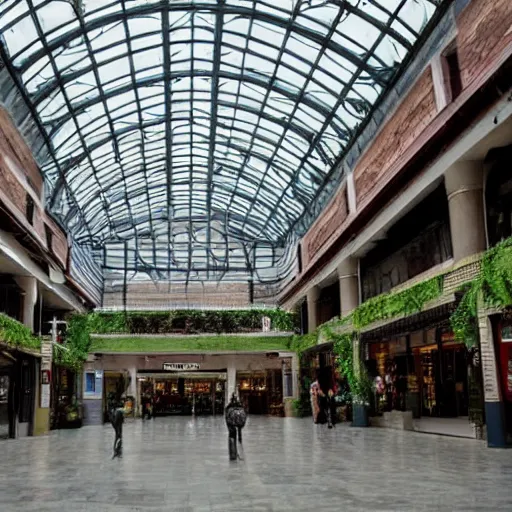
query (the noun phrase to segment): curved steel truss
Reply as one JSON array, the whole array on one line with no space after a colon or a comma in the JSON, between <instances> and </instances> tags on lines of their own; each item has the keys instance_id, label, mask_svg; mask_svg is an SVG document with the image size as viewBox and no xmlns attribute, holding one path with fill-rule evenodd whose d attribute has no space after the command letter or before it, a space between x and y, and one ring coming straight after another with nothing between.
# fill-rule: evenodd
<instances>
[{"instance_id":1,"label":"curved steel truss","mask_svg":"<svg viewBox=\"0 0 512 512\"><path fill-rule=\"evenodd\" d=\"M41 125L50 150L42 163L50 210L66 225L76 242L104 250L103 267L155 273L177 272L189 279L219 279L227 275L250 276L262 282L280 279L293 268L292 246L298 221L305 216L332 176L332 171L358 129L401 66L442 0L189 0L4 0L0 5L0 29L3 55Z\"/></svg>"}]
</instances>

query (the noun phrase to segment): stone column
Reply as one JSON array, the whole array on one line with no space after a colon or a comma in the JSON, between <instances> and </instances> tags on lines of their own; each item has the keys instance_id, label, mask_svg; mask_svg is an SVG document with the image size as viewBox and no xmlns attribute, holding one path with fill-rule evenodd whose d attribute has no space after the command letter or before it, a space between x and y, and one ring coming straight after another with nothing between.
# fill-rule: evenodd
<instances>
[{"instance_id":1,"label":"stone column","mask_svg":"<svg viewBox=\"0 0 512 512\"><path fill-rule=\"evenodd\" d=\"M127 390L127 395L134 398L133 408L135 416L137 413L138 402L137 391L137 367L130 367L129 372L130 378L130 382L129 386Z\"/></svg>"},{"instance_id":2,"label":"stone column","mask_svg":"<svg viewBox=\"0 0 512 512\"><path fill-rule=\"evenodd\" d=\"M484 251L486 247L483 192L483 164L479 161L460 161L451 166L445 174L445 185L448 198L451 235L454 261L458 262L468 256Z\"/></svg>"},{"instance_id":3,"label":"stone column","mask_svg":"<svg viewBox=\"0 0 512 512\"><path fill-rule=\"evenodd\" d=\"M485 310L481 305L481 301L478 310L478 324L480 343L480 353L482 369L485 406L485 413L487 432L487 442L489 447L495 447L502 448L507 446L504 405L502 399L498 374L497 362L491 322Z\"/></svg>"},{"instance_id":4,"label":"stone column","mask_svg":"<svg viewBox=\"0 0 512 512\"><path fill-rule=\"evenodd\" d=\"M358 269L358 260L355 258L347 258L338 265L337 271L339 280L340 290L341 317L345 317L359 305L359 292Z\"/></svg>"},{"instance_id":5,"label":"stone column","mask_svg":"<svg viewBox=\"0 0 512 512\"><path fill-rule=\"evenodd\" d=\"M317 286L313 286L307 293L307 302L308 324L308 333L312 333L318 326L318 310L317 303L320 293L320 288Z\"/></svg>"},{"instance_id":6,"label":"stone column","mask_svg":"<svg viewBox=\"0 0 512 512\"><path fill-rule=\"evenodd\" d=\"M36 278L27 276L19 276L14 279L23 291L24 295L23 300L23 324L33 332L34 327L34 314L35 304L37 300L38 289L37 288L37 282Z\"/></svg>"},{"instance_id":7,"label":"stone column","mask_svg":"<svg viewBox=\"0 0 512 512\"><path fill-rule=\"evenodd\" d=\"M298 357L295 353L291 359L292 384L292 388L293 396L295 399L299 398L299 361Z\"/></svg>"},{"instance_id":8,"label":"stone column","mask_svg":"<svg viewBox=\"0 0 512 512\"><path fill-rule=\"evenodd\" d=\"M236 393L237 397L238 393L236 387L236 367L234 361L231 359L228 366L227 371L226 394L225 406L227 406L230 400L233 393Z\"/></svg>"}]
</instances>

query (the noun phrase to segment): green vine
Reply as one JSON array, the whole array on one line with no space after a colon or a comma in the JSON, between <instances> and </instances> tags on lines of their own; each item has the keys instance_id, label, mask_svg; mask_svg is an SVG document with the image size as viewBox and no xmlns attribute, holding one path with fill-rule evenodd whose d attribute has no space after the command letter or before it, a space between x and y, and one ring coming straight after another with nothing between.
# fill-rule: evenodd
<instances>
[{"instance_id":1,"label":"green vine","mask_svg":"<svg viewBox=\"0 0 512 512\"><path fill-rule=\"evenodd\" d=\"M41 340L33 335L29 328L16 320L0 312L0 341L6 343L6 344L15 348L25 348L35 350L40 350L41 346Z\"/></svg>"},{"instance_id":2,"label":"green vine","mask_svg":"<svg viewBox=\"0 0 512 512\"><path fill-rule=\"evenodd\" d=\"M58 365L67 367L71 369L78 370L82 368L83 364L87 358L91 344L91 340L88 315L84 314L72 314L67 319L66 343L62 346L54 346L53 353L53 360Z\"/></svg>"},{"instance_id":3,"label":"green vine","mask_svg":"<svg viewBox=\"0 0 512 512\"><path fill-rule=\"evenodd\" d=\"M512 304L512 237L501 242L487 251L482 258L480 271L478 276L470 282L465 284L459 291L463 292L463 296L450 320L452 329L456 340L464 342L468 348L476 345L478 337L477 317L478 313L478 299L482 298L484 306L490 308L503 308Z\"/></svg>"},{"instance_id":4,"label":"green vine","mask_svg":"<svg viewBox=\"0 0 512 512\"><path fill-rule=\"evenodd\" d=\"M415 313L420 312L426 303L437 298L441 295L443 287L443 276L437 276L433 278L415 285L407 289L397 292L384 294L371 298L356 308L352 314L352 320L354 328L358 330L377 321L393 318L402 315L409 315Z\"/></svg>"}]
</instances>

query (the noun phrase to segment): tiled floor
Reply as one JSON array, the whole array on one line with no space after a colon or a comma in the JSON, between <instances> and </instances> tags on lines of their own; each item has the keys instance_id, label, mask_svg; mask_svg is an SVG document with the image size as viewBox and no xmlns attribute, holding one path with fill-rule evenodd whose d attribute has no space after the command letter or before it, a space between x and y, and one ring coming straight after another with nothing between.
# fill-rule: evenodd
<instances>
[{"instance_id":1,"label":"tiled floor","mask_svg":"<svg viewBox=\"0 0 512 512\"><path fill-rule=\"evenodd\" d=\"M294 510L299 511L512 511L512 451L488 449L484 442L375 428L357 429L341 424L331 431L306 419L291 419L250 417L244 432L245 460L234 463L228 460L227 433L222 418L182 418L178 417L125 423L124 456L121 460L111 460L112 427L107 426L55 432L47 437L0 442L0 512L77 512L88 511L95 512L244 511Z\"/></svg>"}]
</instances>

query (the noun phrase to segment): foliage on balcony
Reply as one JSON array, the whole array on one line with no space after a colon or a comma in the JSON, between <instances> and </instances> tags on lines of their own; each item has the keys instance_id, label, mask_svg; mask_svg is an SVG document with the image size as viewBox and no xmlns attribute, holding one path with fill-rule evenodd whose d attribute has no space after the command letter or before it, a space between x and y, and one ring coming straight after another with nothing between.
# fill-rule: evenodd
<instances>
[{"instance_id":1,"label":"foliage on balcony","mask_svg":"<svg viewBox=\"0 0 512 512\"><path fill-rule=\"evenodd\" d=\"M465 342L468 347L474 346L478 339L478 330L477 321L479 301L481 299L483 307L494 309L501 309L512 304L512 236L486 251L482 259L479 275L470 282L465 284L461 289L464 294L456 310L451 318L451 325L457 340Z\"/></svg>"},{"instance_id":2,"label":"foliage on balcony","mask_svg":"<svg viewBox=\"0 0 512 512\"><path fill-rule=\"evenodd\" d=\"M210 333L234 333L239 332L262 331L262 318L266 316L271 319L271 329L279 331L293 331L297 325L297 317L294 313L290 313L279 309L265 310L255 310L179 310L163 312L96 312L89 315L89 328L92 333L103 334L120 334L124 333L135 334L159 334L176 333L187 334Z\"/></svg>"},{"instance_id":3,"label":"foliage on balcony","mask_svg":"<svg viewBox=\"0 0 512 512\"><path fill-rule=\"evenodd\" d=\"M88 315L82 314L72 314L67 319L67 330L65 344L62 346L55 346L53 350L53 359L54 363L63 366L76 370L80 370L87 358L91 344L91 340Z\"/></svg>"},{"instance_id":4,"label":"foliage on balcony","mask_svg":"<svg viewBox=\"0 0 512 512\"><path fill-rule=\"evenodd\" d=\"M14 348L22 348L39 351L41 347L41 340L33 335L29 328L16 320L0 312L0 342L3 342Z\"/></svg>"},{"instance_id":5,"label":"foliage on balcony","mask_svg":"<svg viewBox=\"0 0 512 512\"><path fill-rule=\"evenodd\" d=\"M148 337L144 336L120 337L93 337L89 352L141 352L145 353L158 352L189 352L234 351L246 352L251 351L266 351L289 350L291 336L235 336L218 335L214 336L190 336Z\"/></svg>"}]
</instances>

